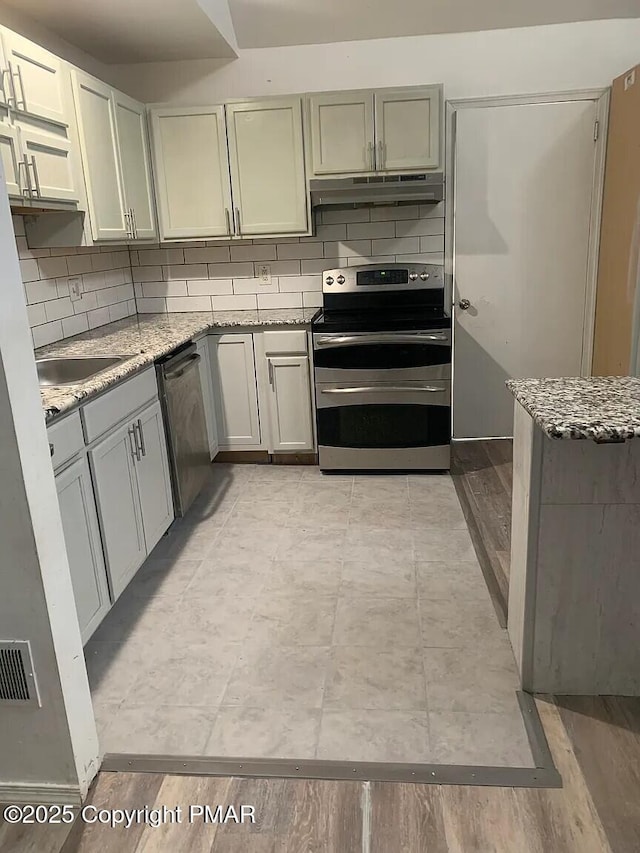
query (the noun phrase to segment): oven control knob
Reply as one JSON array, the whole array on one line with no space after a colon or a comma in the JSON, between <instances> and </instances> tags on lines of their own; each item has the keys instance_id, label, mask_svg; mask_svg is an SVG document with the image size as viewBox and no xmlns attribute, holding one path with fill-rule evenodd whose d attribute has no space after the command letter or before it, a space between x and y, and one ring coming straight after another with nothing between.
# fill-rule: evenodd
<instances>
[{"instance_id":1,"label":"oven control knob","mask_svg":"<svg viewBox=\"0 0 640 853\"><path fill-rule=\"evenodd\" d=\"M420 273L420 279L423 281L425 281L429 279L429 273L423 271L423 272Z\"/></svg>"},{"instance_id":2,"label":"oven control knob","mask_svg":"<svg viewBox=\"0 0 640 853\"><path fill-rule=\"evenodd\" d=\"M325 281L327 285L331 285L335 282L334 281L333 277L329 276L330 277L327 277Z\"/></svg>"},{"instance_id":3,"label":"oven control knob","mask_svg":"<svg viewBox=\"0 0 640 853\"><path fill-rule=\"evenodd\" d=\"M409 273L409 279L412 281L416 281L418 277L418 274L414 271L413 271Z\"/></svg>"},{"instance_id":4,"label":"oven control knob","mask_svg":"<svg viewBox=\"0 0 640 853\"><path fill-rule=\"evenodd\" d=\"M343 285L345 282L345 278L343 275L339 275L337 278L337 282L339 285Z\"/></svg>"}]
</instances>

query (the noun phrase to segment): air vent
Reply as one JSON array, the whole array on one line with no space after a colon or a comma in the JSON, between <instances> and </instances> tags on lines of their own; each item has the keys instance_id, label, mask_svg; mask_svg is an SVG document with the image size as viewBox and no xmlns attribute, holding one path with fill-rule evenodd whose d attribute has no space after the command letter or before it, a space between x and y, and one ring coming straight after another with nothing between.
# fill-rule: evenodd
<instances>
[{"instance_id":1,"label":"air vent","mask_svg":"<svg viewBox=\"0 0 640 853\"><path fill-rule=\"evenodd\" d=\"M0 641L0 703L6 703L33 704L40 705L29 641Z\"/></svg>"}]
</instances>

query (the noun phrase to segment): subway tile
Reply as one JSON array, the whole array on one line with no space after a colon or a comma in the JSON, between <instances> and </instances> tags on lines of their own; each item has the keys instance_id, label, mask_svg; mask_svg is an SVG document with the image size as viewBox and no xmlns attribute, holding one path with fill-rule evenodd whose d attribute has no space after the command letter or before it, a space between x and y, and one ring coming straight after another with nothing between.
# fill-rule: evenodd
<instances>
[{"instance_id":1,"label":"subway tile","mask_svg":"<svg viewBox=\"0 0 640 853\"><path fill-rule=\"evenodd\" d=\"M129 316L128 304L126 301L113 304L109 306L109 311L110 321L113 322L117 320L123 319Z\"/></svg>"},{"instance_id":2,"label":"subway tile","mask_svg":"<svg viewBox=\"0 0 640 853\"><path fill-rule=\"evenodd\" d=\"M273 276L270 285L262 284L258 278L244 279L233 279L233 293L241 295L246 294L267 294L278 293L278 278Z\"/></svg>"},{"instance_id":3,"label":"subway tile","mask_svg":"<svg viewBox=\"0 0 640 853\"><path fill-rule=\"evenodd\" d=\"M64 278L60 278L55 280L57 294L58 298L69 297L69 287L68 278Z\"/></svg>"},{"instance_id":4,"label":"subway tile","mask_svg":"<svg viewBox=\"0 0 640 853\"><path fill-rule=\"evenodd\" d=\"M49 254L52 256L64 256L68 257L76 254L77 250L75 247L55 247L50 249Z\"/></svg>"},{"instance_id":5,"label":"subway tile","mask_svg":"<svg viewBox=\"0 0 640 853\"><path fill-rule=\"evenodd\" d=\"M25 283L35 281L41 278L38 261L34 259L19 260L22 281Z\"/></svg>"},{"instance_id":6,"label":"subway tile","mask_svg":"<svg viewBox=\"0 0 640 853\"><path fill-rule=\"evenodd\" d=\"M337 257L346 258L356 256L367 256L372 254L372 240L356 240L344 242L328 242L324 243L324 254L325 258L333 258Z\"/></svg>"},{"instance_id":7,"label":"subway tile","mask_svg":"<svg viewBox=\"0 0 640 853\"><path fill-rule=\"evenodd\" d=\"M167 313L165 298L156 297L154 298L137 298L136 301L137 313Z\"/></svg>"},{"instance_id":8,"label":"subway tile","mask_svg":"<svg viewBox=\"0 0 640 853\"><path fill-rule=\"evenodd\" d=\"M445 202L443 201L436 204L421 204L419 207L419 214L420 218L429 217L445 217Z\"/></svg>"},{"instance_id":9,"label":"subway tile","mask_svg":"<svg viewBox=\"0 0 640 853\"><path fill-rule=\"evenodd\" d=\"M188 295L187 282L183 281L171 281L145 282L141 283L142 289L142 293L144 297L163 297L167 296L178 297Z\"/></svg>"},{"instance_id":10,"label":"subway tile","mask_svg":"<svg viewBox=\"0 0 640 853\"><path fill-rule=\"evenodd\" d=\"M252 262L244 262L242 263L228 263L208 264L208 274L209 278L254 278L254 267Z\"/></svg>"},{"instance_id":11,"label":"subway tile","mask_svg":"<svg viewBox=\"0 0 640 853\"><path fill-rule=\"evenodd\" d=\"M180 264L185 262L185 251L181 248L165 248L159 249L138 250L138 263L142 266L149 266L161 264L167 265L172 264ZM188 250L191 251L202 251L200 250Z\"/></svg>"},{"instance_id":12,"label":"subway tile","mask_svg":"<svg viewBox=\"0 0 640 853\"><path fill-rule=\"evenodd\" d=\"M16 246L19 259L35 259L43 257L47 257L51 254L49 249L30 249L25 236L16 236Z\"/></svg>"},{"instance_id":13,"label":"subway tile","mask_svg":"<svg viewBox=\"0 0 640 853\"><path fill-rule=\"evenodd\" d=\"M86 291L98 290L105 287L105 272L90 272L92 273L83 274L82 278L83 282L83 289Z\"/></svg>"},{"instance_id":14,"label":"subway tile","mask_svg":"<svg viewBox=\"0 0 640 853\"><path fill-rule=\"evenodd\" d=\"M303 302L303 307L308 308L318 308L323 306L322 292L305 292L302 294Z\"/></svg>"},{"instance_id":15,"label":"subway tile","mask_svg":"<svg viewBox=\"0 0 640 853\"><path fill-rule=\"evenodd\" d=\"M189 296L204 296L231 295L233 292L232 279L205 279L203 280L195 280L187 282L187 288Z\"/></svg>"},{"instance_id":16,"label":"subway tile","mask_svg":"<svg viewBox=\"0 0 640 853\"><path fill-rule=\"evenodd\" d=\"M49 258L40 258L37 263L40 271L40 275L39 277L43 279L60 277L68 275L68 269L66 257L49 257Z\"/></svg>"},{"instance_id":17,"label":"subway tile","mask_svg":"<svg viewBox=\"0 0 640 853\"><path fill-rule=\"evenodd\" d=\"M297 242L295 243L280 243L277 247L277 256L279 260L298 259L318 258L323 256L323 242L313 242L303 243Z\"/></svg>"},{"instance_id":18,"label":"subway tile","mask_svg":"<svg viewBox=\"0 0 640 853\"><path fill-rule=\"evenodd\" d=\"M395 237L395 223L386 221L375 222L355 223L347 225L347 240L362 239L377 239L382 238Z\"/></svg>"},{"instance_id":19,"label":"subway tile","mask_svg":"<svg viewBox=\"0 0 640 853\"><path fill-rule=\"evenodd\" d=\"M107 288L96 292L98 307L104 307L121 301L118 296L117 292L118 288L112 287L114 288Z\"/></svg>"},{"instance_id":20,"label":"subway tile","mask_svg":"<svg viewBox=\"0 0 640 853\"><path fill-rule=\"evenodd\" d=\"M254 295L232 295L230 296L212 296L213 311L236 310L257 310L257 297Z\"/></svg>"},{"instance_id":21,"label":"subway tile","mask_svg":"<svg viewBox=\"0 0 640 853\"><path fill-rule=\"evenodd\" d=\"M309 291L322 291L322 275L310 275L308 276L295 276L282 278L280 281L280 292L285 293L291 293Z\"/></svg>"},{"instance_id":22,"label":"subway tile","mask_svg":"<svg viewBox=\"0 0 640 853\"><path fill-rule=\"evenodd\" d=\"M45 311L45 303L38 303L36 304L27 306L27 313L29 325L32 327L46 323L47 319Z\"/></svg>"},{"instance_id":23,"label":"subway tile","mask_svg":"<svg viewBox=\"0 0 640 853\"><path fill-rule=\"evenodd\" d=\"M140 282L135 282L134 285L134 292L135 298L143 297L144 296L143 291L143 284Z\"/></svg>"},{"instance_id":24,"label":"subway tile","mask_svg":"<svg viewBox=\"0 0 640 853\"><path fill-rule=\"evenodd\" d=\"M197 263L222 263L230 261L230 247L226 246L217 246L204 248L188 249L184 249L184 259L186 264Z\"/></svg>"},{"instance_id":25,"label":"subway tile","mask_svg":"<svg viewBox=\"0 0 640 853\"><path fill-rule=\"evenodd\" d=\"M276 245L259 245L233 245L230 250L231 261L268 261L276 259Z\"/></svg>"},{"instance_id":26,"label":"subway tile","mask_svg":"<svg viewBox=\"0 0 640 853\"><path fill-rule=\"evenodd\" d=\"M395 263L397 259L395 255L382 255L380 256L374 256L360 257L356 256L346 259L346 266L354 266L364 264L388 264Z\"/></svg>"},{"instance_id":27,"label":"subway tile","mask_svg":"<svg viewBox=\"0 0 640 853\"><path fill-rule=\"evenodd\" d=\"M347 237L347 225L344 223L337 223L335 224L329 224L325 225L321 224L317 226L315 235L310 237L301 238L301 241L307 242L328 241L345 240Z\"/></svg>"},{"instance_id":28,"label":"subway tile","mask_svg":"<svg viewBox=\"0 0 640 853\"><path fill-rule=\"evenodd\" d=\"M321 224L327 225L328 224L345 223L366 222L370 221L370 213L368 208L354 208L337 209L325 209L321 211Z\"/></svg>"},{"instance_id":29,"label":"subway tile","mask_svg":"<svg viewBox=\"0 0 640 853\"><path fill-rule=\"evenodd\" d=\"M112 264L113 268L130 267L130 258L129 249L114 252L112 256ZM168 263L183 262L180 260L169 260ZM178 250L180 254L179 257L182 257L182 249Z\"/></svg>"},{"instance_id":30,"label":"subway tile","mask_svg":"<svg viewBox=\"0 0 640 853\"><path fill-rule=\"evenodd\" d=\"M258 309L277 309L302 308L302 293L287 293L285 294L270 294L258 295L257 299L258 305Z\"/></svg>"},{"instance_id":31,"label":"subway tile","mask_svg":"<svg viewBox=\"0 0 640 853\"><path fill-rule=\"evenodd\" d=\"M118 295L119 301L127 301L134 298L134 294L133 285L130 283L127 283L120 285L116 288Z\"/></svg>"},{"instance_id":32,"label":"subway tile","mask_svg":"<svg viewBox=\"0 0 640 853\"><path fill-rule=\"evenodd\" d=\"M197 264L193 264L171 265L164 267L164 275L160 277L169 281L174 280L187 280L208 279L208 273L207 266L204 262Z\"/></svg>"},{"instance_id":33,"label":"subway tile","mask_svg":"<svg viewBox=\"0 0 640 853\"><path fill-rule=\"evenodd\" d=\"M123 283L133 283L132 271L131 267L124 267L121 271Z\"/></svg>"},{"instance_id":34,"label":"subway tile","mask_svg":"<svg viewBox=\"0 0 640 853\"><path fill-rule=\"evenodd\" d=\"M117 286L122 284L124 280L124 270L120 268L104 270L105 284L106 287L112 287Z\"/></svg>"},{"instance_id":35,"label":"subway tile","mask_svg":"<svg viewBox=\"0 0 640 853\"><path fill-rule=\"evenodd\" d=\"M13 229L16 236L25 236L25 232L24 221L23 216L19 215L13 215L12 218Z\"/></svg>"},{"instance_id":36,"label":"subway tile","mask_svg":"<svg viewBox=\"0 0 640 853\"><path fill-rule=\"evenodd\" d=\"M444 252L444 236L422 236L420 239L420 252Z\"/></svg>"},{"instance_id":37,"label":"subway tile","mask_svg":"<svg viewBox=\"0 0 640 853\"><path fill-rule=\"evenodd\" d=\"M301 260L287 260L285 261L275 261L269 264L272 276L280 276L299 275L301 271ZM260 275L258 269L261 264L257 263L254 266L254 271L256 276Z\"/></svg>"},{"instance_id":38,"label":"subway tile","mask_svg":"<svg viewBox=\"0 0 640 853\"><path fill-rule=\"evenodd\" d=\"M395 221L396 237L400 238L405 236L444 235L444 218L424 218L419 220Z\"/></svg>"},{"instance_id":39,"label":"subway tile","mask_svg":"<svg viewBox=\"0 0 640 853\"><path fill-rule=\"evenodd\" d=\"M372 250L371 254L378 255L419 252L420 250L420 238L416 237L408 237L404 238L397 238L372 240Z\"/></svg>"},{"instance_id":40,"label":"subway tile","mask_svg":"<svg viewBox=\"0 0 640 853\"><path fill-rule=\"evenodd\" d=\"M47 321L50 322L74 315L74 309L71 300L68 298L58 298L44 303Z\"/></svg>"},{"instance_id":41,"label":"subway tile","mask_svg":"<svg viewBox=\"0 0 640 853\"><path fill-rule=\"evenodd\" d=\"M87 254L77 255L67 257L68 274L72 276L91 272L93 268L92 266L91 255Z\"/></svg>"},{"instance_id":42,"label":"subway tile","mask_svg":"<svg viewBox=\"0 0 640 853\"><path fill-rule=\"evenodd\" d=\"M301 269L302 275L322 274L325 270L341 268L347 265L347 259L335 257L331 258L327 257L320 259L303 260Z\"/></svg>"},{"instance_id":43,"label":"subway tile","mask_svg":"<svg viewBox=\"0 0 640 853\"><path fill-rule=\"evenodd\" d=\"M211 297L207 296L178 296L176 297L166 297L167 312L211 311Z\"/></svg>"},{"instance_id":44,"label":"subway tile","mask_svg":"<svg viewBox=\"0 0 640 853\"><path fill-rule=\"evenodd\" d=\"M163 280L164 276L164 267L160 265L152 265L154 266L138 267L134 267L132 271L133 273L133 278L134 282L157 281Z\"/></svg>"},{"instance_id":45,"label":"subway tile","mask_svg":"<svg viewBox=\"0 0 640 853\"><path fill-rule=\"evenodd\" d=\"M127 305L128 305L129 313L130 316L136 313L136 300L134 299L129 299Z\"/></svg>"},{"instance_id":46,"label":"subway tile","mask_svg":"<svg viewBox=\"0 0 640 853\"><path fill-rule=\"evenodd\" d=\"M92 310L98 307L97 295L98 291L85 291L82 295L81 299L73 302L74 309L74 313L78 314Z\"/></svg>"},{"instance_id":47,"label":"subway tile","mask_svg":"<svg viewBox=\"0 0 640 853\"><path fill-rule=\"evenodd\" d=\"M378 206L371 208L370 213L371 221L392 221L418 219L420 215L418 205L399 205L397 206Z\"/></svg>"},{"instance_id":48,"label":"subway tile","mask_svg":"<svg viewBox=\"0 0 640 853\"><path fill-rule=\"evenodd\" d=\"M287 244L298 243L301 239L298 237L281 237L277 238L265 238L255 239L251 241L254 245L264 245Z\"/></svg>"},{"instance_id":49,"label":"subway tile","mask_svg":"<svg viewBox=\"0 0 640 853\"><path fill-rule=\"evenodd\" d=\"M85 332L89 329L86 313L83 313L62 319L62 326L63 334L65 338Z\"/></svg>"},{"instance_id":50,"label":"subway tile","mask_svg":"<svg viewBox=\"0 0 640 853\"><path fill-rule=\"evenodd\" d=\"M35 349L36 348L61 340L64 336L61 322L58 320L53 322L49 322L39 326L32 328L32 335Z\"/></svg>"},{"instance_id":51,"label":"subway tile","mask_svg":"<svg viewBox=\"0 0 640 853\"><path fill-rule=\"evenodd\" d=\"M139 251L129 248L130 263L132 267L139 266L139 259L138 252Z\"/></svg>"},{"instance_id":52,"label":"subway tile","mask_svg":"<svg viewBox=\"0 0 640 853\"><path fill-rule=\"evenodd\" d=\"M106 324L110 322L109 307L102 307L87 313L87 319L89 324L89 328L92 329Z\"/></svg>"},{"instance_id":53,"label":"subway tile","mask_svg":"<svg viewBox=\"0 0 640 853\"><path fill-rule=\"evenodd\" d=\"M92 268L93 271L103 271L111 269L114 267L113 252L107 252L105 253L101 252L91 256Z\"/></svg>"},{"instance_id":54,"label":"subway tile","mask_svg":"<svg viewBox=\"0 0 640 853\"><path fill-rule=\"evenodd\" d=\"M48 280L26 282L24 286L27 304L33 304L57 298L57 288L54 280Z\"/></svg>"}]
</instances>

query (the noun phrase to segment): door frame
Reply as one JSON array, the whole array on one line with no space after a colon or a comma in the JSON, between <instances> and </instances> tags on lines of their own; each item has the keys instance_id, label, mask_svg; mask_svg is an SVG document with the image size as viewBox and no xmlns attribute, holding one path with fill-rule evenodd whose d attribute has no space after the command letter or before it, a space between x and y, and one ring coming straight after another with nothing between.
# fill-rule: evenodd
<instances>
[{"instance_id":1,"label":"door frame","mask_svg":"<svg viewBox=\"0 0 640 853\"><path fill-rule=\"evenodd\" d=\"M445 207L445 241L444 264L446 304L450 305L452 322L452 346L455 347L455 178L457 114L462 110L475 108L528 105L577 101L595 101L596 107L597 137L594 141L595 149L594 172L592 185L586 284L583 326L583 337L581 367L581 375L590 377L592 370L600 228L604 187L604 177L610 94L610 87L604 88L560 92L452 100L446 102L445 131L445 174L446 178ZM455 370L452 363L452 386L455 381ZM453 433L453 410L452 406L452 437Z\"/></svg>"}]
</instances>

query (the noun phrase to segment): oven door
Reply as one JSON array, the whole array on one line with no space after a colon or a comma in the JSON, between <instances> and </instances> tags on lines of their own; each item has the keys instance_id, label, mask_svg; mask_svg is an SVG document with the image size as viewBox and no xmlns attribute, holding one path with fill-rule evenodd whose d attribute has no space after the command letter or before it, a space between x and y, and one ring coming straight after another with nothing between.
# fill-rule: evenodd
<instances>
[{"instance_id":1,"label":"oven door","mask_svg":"<svg viewBox=\"0 0 640 853\"><path fill-rule=\"evenodd\" d=\"M450 460L450 381L392 381L365 383L324 382L316 383L316 394L319 458L320 468L324 470L339 468L382 469L417 469L448 468Z\"/></svg>"},{"instance_id":2,"label":"oven door","mask_svg":"<svg viewBox=\"0 0 640 853\"><path fill-rule=\"evenodd\" d=\"M313 333L315 382L352 382L356 383L401 380L449 380L451 376L451 329L436 329L418 332L371 332L331 334Z\"/></svg>"}]
</instances>

